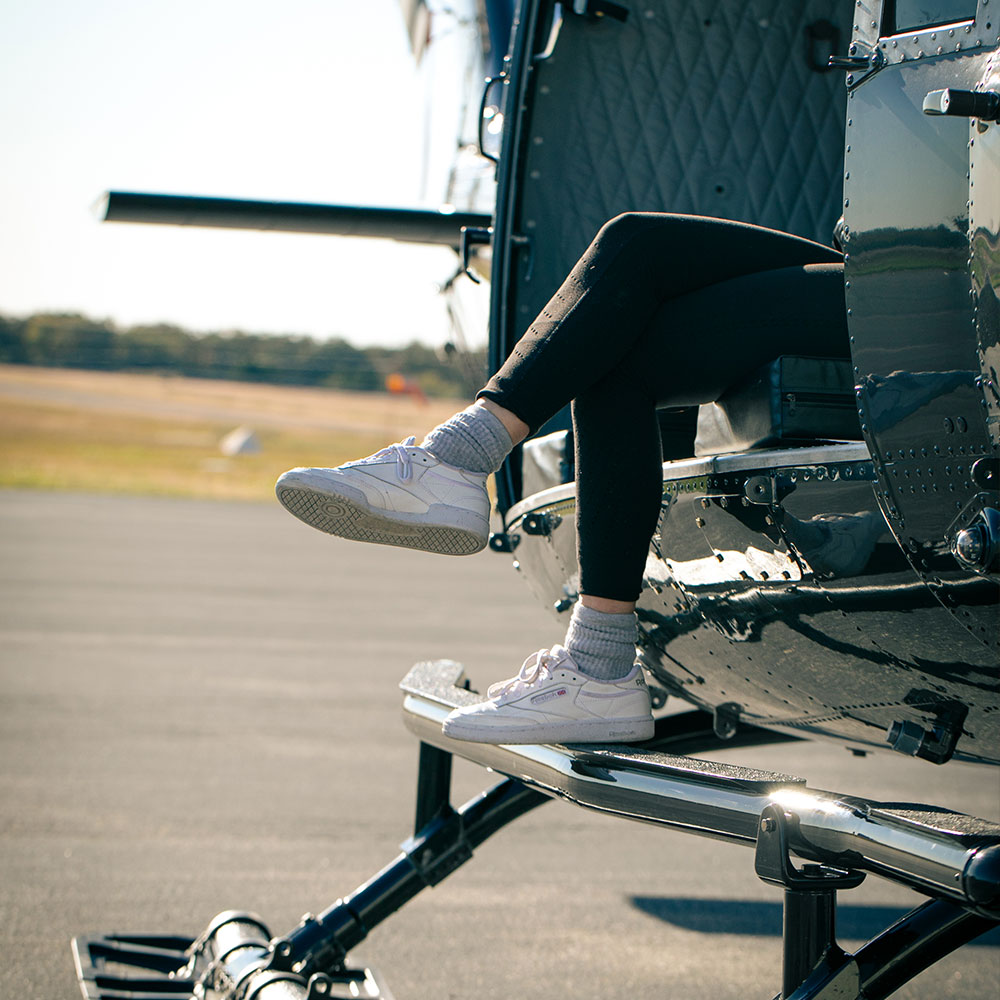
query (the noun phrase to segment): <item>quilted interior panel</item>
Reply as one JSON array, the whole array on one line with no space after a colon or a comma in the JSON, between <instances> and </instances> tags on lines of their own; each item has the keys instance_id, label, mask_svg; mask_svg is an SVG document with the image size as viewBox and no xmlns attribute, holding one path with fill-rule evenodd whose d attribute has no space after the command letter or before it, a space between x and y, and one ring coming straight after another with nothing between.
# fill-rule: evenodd
<instances>
[{"instance_id":1,"label":"quilted interior panel","mask_svg":"<svg viewBox=\"0 0 1000 1000\"><path fill-rule=\"evenodd\" d=\"M810 65L807 25L826 19L841 31L838 52L849 46L852 5L841 0L752 0L692 0L664 2L631 3L628 22L566 17L551 58L536 65L530 126L526 134L517 219L517 231L533 238L532 254L521 254L508 342L518 339L604 221L626 210L691 213L748 221L828 242L840 213L846 92L843 72L816 72ZM816 44L815 55L824 62L834 44Z\"/></svg>"}]
</instances>

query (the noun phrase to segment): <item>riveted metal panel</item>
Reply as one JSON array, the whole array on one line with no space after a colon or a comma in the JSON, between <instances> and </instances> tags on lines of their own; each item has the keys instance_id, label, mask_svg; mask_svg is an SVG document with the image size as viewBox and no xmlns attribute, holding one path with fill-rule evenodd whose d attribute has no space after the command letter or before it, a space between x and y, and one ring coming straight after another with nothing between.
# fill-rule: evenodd
<instances>
[{"instance_id":1,"label":"riveted metal panel","mask_svg":"<svg viewBox=\"0 0 1000 1000\"><path fill-rule=\"evenodd\" d=\"M664 464L663 510L650 548L638 610L642 662L667 690L711 711L720 704L739 705L740 717L755 725L885 747L894 723L907 723L921 733L937 733L941 755L996 763L1000 758L1000 711L994 655L968 633L913 570L891 534L877 502L875 468L863 445L839 445ZM526 500L511 510L510 530L518 539L514 557L539 600L563 618L578 596L572 483ZM990 582L978 577L944 584L945 595L967 607L990 606ZM523 530L530 517L547 525L544 533Z\"/></svg>"},{"instance_id":2,"label":"riveted metal panel","mask_svg":"<svg viewBox=\"0 0 1000 1000\"><path fill-rule=\"evenodd\" d=\"M980 345L984 315L972 283L970 247L970 120L963 118L929 117L921 111L926 94L942 88L979 89L992 54L982 44L986 22L978 20L969 33L975 44L942 44L952 28L920 32L917 41L941 41L940 50L921 49L918 56L887 61L854 85L848 99L844 197L848 318L861 424L875 463L881 503L893 532L916 573L975 640L997 651L996 599L969 603L961 598L961 584L970 575L950 553L960 514L978 501L982 486L973 470L994 452L988 428ZM893 38L880 38L879 44L891 53Z\"/></svg>"}]
</instances>

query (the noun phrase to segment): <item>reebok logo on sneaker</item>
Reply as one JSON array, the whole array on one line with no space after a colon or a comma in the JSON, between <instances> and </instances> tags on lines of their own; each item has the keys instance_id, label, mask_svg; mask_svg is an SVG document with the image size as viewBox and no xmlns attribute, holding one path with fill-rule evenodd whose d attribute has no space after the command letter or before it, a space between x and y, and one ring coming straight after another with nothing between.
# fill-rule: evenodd
<instances>
[{"instance_id":1,"label":"reebok logo on sneaker","mask_svg":"<svg viewBox=\"0 0 1000 1000\"><path fill-rule=\"evenodd\" d=\"M530 700L532 704L542 704L556 698L564 696L568 693L566 687L546 692L533 696Z\"/></svg>"}]
</instances>

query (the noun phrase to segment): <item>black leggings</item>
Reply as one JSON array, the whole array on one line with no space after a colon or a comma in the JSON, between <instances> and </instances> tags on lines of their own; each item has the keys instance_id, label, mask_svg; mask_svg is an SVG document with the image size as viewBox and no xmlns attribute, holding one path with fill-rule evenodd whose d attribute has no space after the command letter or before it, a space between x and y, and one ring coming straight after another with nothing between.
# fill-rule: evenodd
<instances>
[{"instance_id":1,"label":"black leggings","mask_svg":"<svg viewBox=\"0 0 1000 1000\"><path fill-rule=\"evenodd\" d=\"M662 495L662 455L656 407L693 405L716 400L731 384L783 353L835 358L849 356L841 253L811 241L747 224L689 216L629 212L605 224L558 291L515 346L510 356L479 394L512 411L535 431L571 400L576 449L578 549L582 594L626 601L637 599L649 544L658 519Z\"/></svg>"}]
</instances>

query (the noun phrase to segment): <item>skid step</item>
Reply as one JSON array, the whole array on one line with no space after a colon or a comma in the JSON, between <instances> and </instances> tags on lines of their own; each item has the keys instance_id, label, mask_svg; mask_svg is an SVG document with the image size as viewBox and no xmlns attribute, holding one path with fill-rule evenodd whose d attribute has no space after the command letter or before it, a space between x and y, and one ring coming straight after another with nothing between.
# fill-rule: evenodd
<instances>
[{"instance_id":1,"label":"skid step","mask_svg":"<svg viewBox=\"0 0 1000 1000\"><path fill-rule=\"evenodd\" d=\"M201 1000L213 994L209 967L198 964L196 951L205 938L156 935L128 935L109 934L77 936L72 945L78 980L85 1000ZM300 997L304 1000L393 1000L393 996L377 971L370 968L346 969L312 976L307 983L293 974L262 972L256 978L243 1000L268 1000L272 997L278 1000Z\"/></svg>"},{"instance_id":2,"label":"skid step","mask_svg":"<svg viewBox=\"0 0 1000 1000\"><path fill-rule=\"evenodd\" d=\"M951 900L994 918L1000 911L1000 825L929 806L916 808L812 789L800 778L681 756L684 748L705 750L712 746L710 725L702 721L699 741L697 718L708 720L706 713L694 712L658 720L655 739L638 745L495 745L460 741L443 735L441 724L451 709L481 700L481 696L469 690L462 665L450 659L417 663L402 681L404 723L422 742L520 781L545 793L599 811L755 847L764 810L774 805L790 817L789 848L808 861L834 865L847 859L852 868L880 875L920 892ZM725 743L728 748L769 739L764 731L750 730Z\"/></svg>"},{"instance_id":3,"label":"skid step","mask_svg":"<svg viewBox=\"0 0 1000 1000\"><path fill-rule=\"evenodd\" d=\"M188 996L193 993L196 982L179 974L189 962L189 950L195 939L175 936L137 935L82 935L73 940L73 950L79 984L87 1000L118 1000L122 998L144 998L150 1000ZM133 970L144 970L148 975L135 975Z\"/></svg>"}]
</instances>

